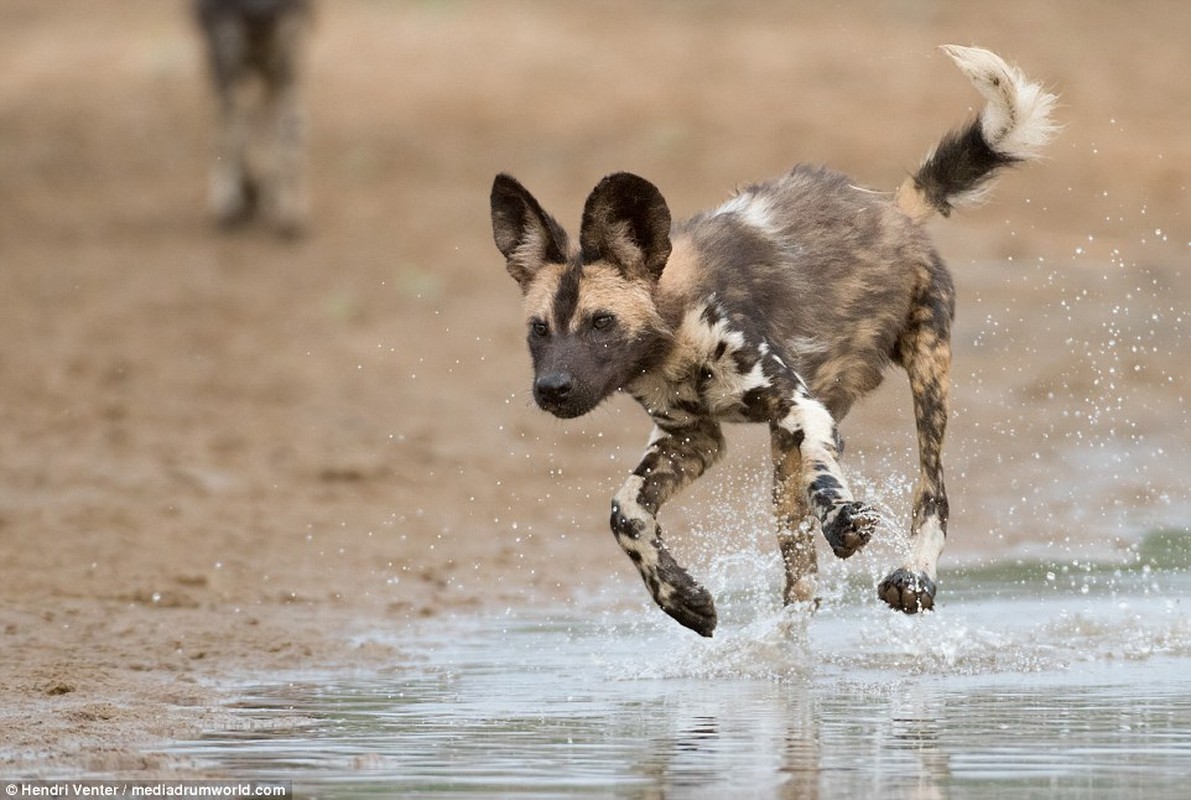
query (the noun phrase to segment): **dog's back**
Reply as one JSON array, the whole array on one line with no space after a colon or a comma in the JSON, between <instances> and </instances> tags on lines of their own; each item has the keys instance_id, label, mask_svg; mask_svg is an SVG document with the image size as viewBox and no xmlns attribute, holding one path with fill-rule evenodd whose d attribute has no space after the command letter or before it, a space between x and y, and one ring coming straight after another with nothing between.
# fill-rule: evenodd
<instances>
[{"instance_id":1,"label":"dog's back","mask_svg":"<svg viewBox=\"0 0 1191 800\"><path fill-rule=\"evenodd\" d=\"M671 302L689 308L712 294L746 338L769 343L788 359L837 418L842 417L858 397L878 386L888 363L896 358L896 345L916 302L929 293L949 305L952 295L951 279L923 231L884 195L854 186L845 175L823 168L799 166L780 178L745 188L719 207L675 225L675 252L687 252L695 263L679 291L687 295ZM662 289L680 282L667 282L664 273Z\"/></svg>"}]
</instances>

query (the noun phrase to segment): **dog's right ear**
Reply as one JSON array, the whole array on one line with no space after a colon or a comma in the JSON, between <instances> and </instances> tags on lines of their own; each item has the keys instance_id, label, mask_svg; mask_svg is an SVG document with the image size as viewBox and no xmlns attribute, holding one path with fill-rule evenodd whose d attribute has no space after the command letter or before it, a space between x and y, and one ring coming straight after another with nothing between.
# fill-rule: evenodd
<instances>
[{"instance_id":1,"label":"dog's right ear","mask_svg":"<svg viewBox=\"0 0 1191 800\"><path fill-rule=\"evenodd\" d=\"M566 233L550 215L545 212L535 198L513 177L503 173L496 176L491 193L491 213L494 239L497 247L506 258L508 271L525 292L542 265L549 263L565 263L568 244Z\"/></svg>"}]
</instances>

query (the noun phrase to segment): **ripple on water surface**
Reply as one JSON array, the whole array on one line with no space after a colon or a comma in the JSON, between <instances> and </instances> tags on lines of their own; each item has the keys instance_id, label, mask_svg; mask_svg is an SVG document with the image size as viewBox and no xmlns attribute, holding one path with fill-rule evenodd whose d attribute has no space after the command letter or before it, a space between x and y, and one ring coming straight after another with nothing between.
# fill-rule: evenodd
<instances>
[{"instance_id":1,"label":"ripple on water surface","mask_svg":"<svg viewBox=\"0 0 1191 800\"><path fill-rule=\"evenodd\" d=\"M400 647L418 657L384 675L345 682L339 677L258 687L243 704L243 730L210 735L175 751L244 777L293 779L310 796L348 796L363 792L482 796L625 795L804 797L1186 797L1191 760L1191 570L1147 557L1131 568L1013 562L943 574L946 600L935 613L912 617L889 612L873 601L870 579L827 572L824 607L811 617L777 605L777 567L766 557L744 555L718 561L707 580L719 599L722 623L714 639L705 640L678 627L651 607L599 614L587 603L545 613L523 612L436 622Z\"/></svg>"}]
</instances>

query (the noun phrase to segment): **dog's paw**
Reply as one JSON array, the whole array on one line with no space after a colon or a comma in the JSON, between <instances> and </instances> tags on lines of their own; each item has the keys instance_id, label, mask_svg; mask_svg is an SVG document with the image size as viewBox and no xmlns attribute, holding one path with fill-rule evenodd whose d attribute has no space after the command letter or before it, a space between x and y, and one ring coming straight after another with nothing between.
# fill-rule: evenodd
<instances>
[{"instance_id":1,"label":"dog's paw","mask_svg":"<svg viewBox=\"0 0 1191 800\"><path fill-rule=\"evenodd\" d=\"M877 525L878 516L874 510L858 501L841 505L823 525L823 534L837 557L846 559L868 543Z\"/></svg>"},{"instance_id":2,"label":"dog's paw","mask_svg":"<svg viewBox=\"0 0 1191 800\"><path fill-rule=\"evenodd\" d=\"M783 592L783 602L786 607L813 612L818 610L821 604L821 597L817 595L817 575L813 573L794 576L788 574L785 588Z\"/></svg>"},{"instance_id":3,"label":"dog's paw","mask_svg":"<svg viewBox=\"0 0 1191 800\"><path fill-rule=\"evenodd\" d=\"M810 615L818 612L822 605L822 598L818 596L814 596L806 599L785 599L783 605L784 608L792 613Z\"/></svg>"},{"instance_id":4,"label":"dog's paw","mask_svg":"<svg viewBox=\"0 0 1191 800\"><path fill-rule=\"evenodd\" d=\"M878 596L892 608L910 614L933 609L936 585L925 573L913 572L904 568L898 568L882 581L878 588Z\"/></svg>"},{"instance_id":5,"label":"dog's paw","mask_svg":"<svg viewBox=\"0 0 1191 800\"><path fill-rule=\"evenodd\" d=\"M717 625L717 614L712 596L706 589L693 581L676 588L665 601L658 601L662 610L682 625L705 637L711 637Z\"/></svg>"},{"instance_id":6,"label":"dog's paw","mask_svg":"<svg viewBox=\"0 0 1191 800\"><path fill-rule=\"evenodd\" d=\"M258 186L247 174L231 169L219 169L212 174L209 202L217 224L223 230L232 230L249 222L257 212L260 192Z\"/></svg>"},{"instance_id":7,"label":"dog's paw","mask_svg":"<svg viewBox=\"0 0 1191 800\"><path fill-rule=\"evenodd\" d=\"M682 625L706 637L711 637L717 624L717 616L713 599L710 593L693 579L672 557L664 547L659 546L657 572L652 581L647 577L647 583L656 602L662 610Z\"/></svg>"}]
</instances>

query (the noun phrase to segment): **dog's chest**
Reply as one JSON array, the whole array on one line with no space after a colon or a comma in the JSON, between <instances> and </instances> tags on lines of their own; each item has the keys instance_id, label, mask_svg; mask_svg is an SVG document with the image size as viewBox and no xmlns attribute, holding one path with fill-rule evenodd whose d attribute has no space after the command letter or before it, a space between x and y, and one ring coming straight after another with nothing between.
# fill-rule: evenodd
<instances>
[{"instance_id":1,"label":"dog's chest","mask_svg":"<svg viewBox=\"0 0 1191 800\"><path fill-rule=\"evenodd\" d=\"M674 345L667 357L656 367L633 381L627 391L660 423L682 426L700 419L712 418L725 421L757 421L765 418L766 399L774 384L766 368L780 362L764 341L752 341L709 301L686 313L674 334Z\"/></svg>"}]
</instances>

